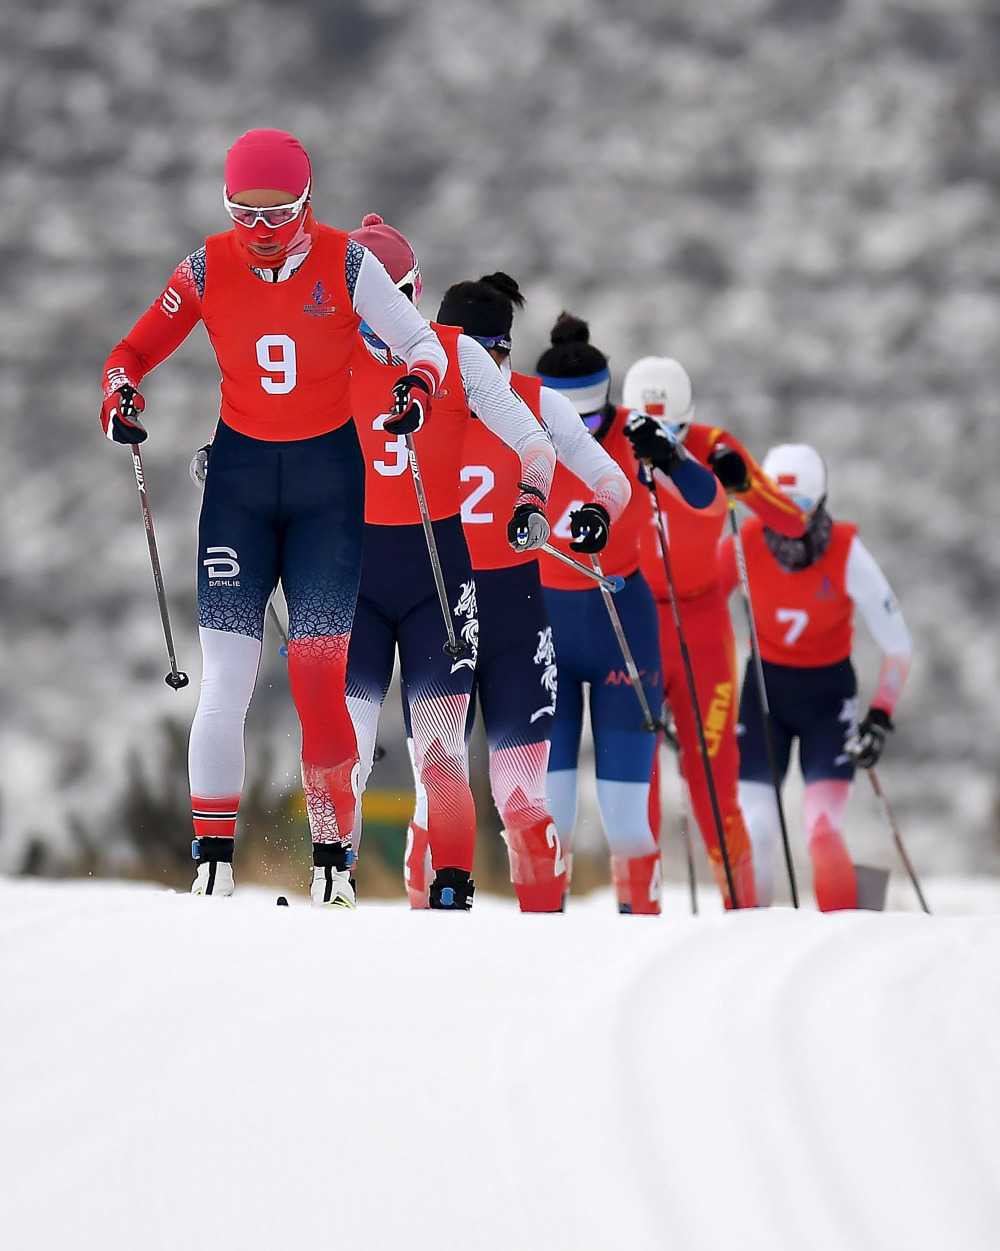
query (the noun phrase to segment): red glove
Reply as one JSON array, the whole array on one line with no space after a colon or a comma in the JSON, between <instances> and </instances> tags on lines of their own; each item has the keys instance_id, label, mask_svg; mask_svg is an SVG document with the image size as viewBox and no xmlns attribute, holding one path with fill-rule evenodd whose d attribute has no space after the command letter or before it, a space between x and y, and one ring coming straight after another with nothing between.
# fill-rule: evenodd
<instances>
[{"instance_id":1,"label":"red glove","mask_svg":"<svg viewBox=\"0 0 1000 1251\"><path fill-rule=\"evenodd\" d=\"M131 384L123 383L103 401L101 412L102 428L109 439L119 443L136 444L147 439L147 432L138 415L144 410L145 404L144 399Z\"/></svg>"}]
</instances>

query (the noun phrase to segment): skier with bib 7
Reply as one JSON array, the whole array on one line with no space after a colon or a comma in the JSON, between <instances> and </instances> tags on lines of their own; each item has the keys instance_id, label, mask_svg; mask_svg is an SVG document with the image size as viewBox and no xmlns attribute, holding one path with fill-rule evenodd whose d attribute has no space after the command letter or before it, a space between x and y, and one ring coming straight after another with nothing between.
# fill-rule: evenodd
<instances>
[{"instance_id":1,"label":"skier with bib 7","mask_svg":"<svg viewBox=\"0 0 1000 1251\"><path fill-rule=\"evenodd\" d=\"M797 738L804 783L803 812L817 904L822 911L854 908L857 901L857 876L844 838L844 818L856 766L871 767L878 761L911 665L912 645L903 617L884 574L858 536L856 526L833 520L826 508L827 472L821 455L808 444L782 444L769 451L762 468L809 518L805 534L798 539L781 535L757 518L748 519L741 532L754 611L779 779L787 772L792 743ZM759 691L748 665L740 700L740 801L751 836L759 902L766 907L773 902L775 850L779 818L766 747ZM852 659L854 610L859 609L884 656L874 695L860 726L857 719L857 678ZM736 587L736 556L731 536L723 545L721 581L727 593Z\"/></svg>"}]
</instances>

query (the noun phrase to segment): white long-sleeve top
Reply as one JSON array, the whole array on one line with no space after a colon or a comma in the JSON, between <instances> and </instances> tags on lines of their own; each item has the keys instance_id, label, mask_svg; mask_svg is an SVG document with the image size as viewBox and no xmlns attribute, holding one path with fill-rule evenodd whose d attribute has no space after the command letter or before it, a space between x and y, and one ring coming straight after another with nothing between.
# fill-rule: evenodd
<instances>
[{"instance_id":1,"label":"white long-sleeve top","mask_svg":"<svg viewBox=\"0 0 1000 1251\"><path fill-rule=\"evenodd\" d=\"M871 702L884 709L891 716L900 696L912 663L912 641L900 609L887 579L876 561L856 534L849 549L844 588L864 620L883 656L876 692Z\"/></svg>"},{"instance_id":2,"label":"white long-sleeve top","mask_svg":"<svg viewBox=\"0 0 1000 1251\"><path fill-rule=\"evenodd\" d=\"M558 459L594 493L594 502L601 504L607 511L611 522L615 521L623 512L631 497L632 489L626 474L587 429L571 401L561 393L543 386L540 392L540 417L550 436Z\"/></svg>"},{"instance_id":3,"label":"white long-sleeve top","mask_svg":"<svg viewBox=\"0 0 1000 1251\"><path fill-rule=\"evenodd\" d=\"M540 498L533 501L541 505L548 497L555 466L556 454L549 433L541 427L528 407L512 389L500 368L482 345L468 335L460 334L457 339L457 358L467 405L491 432L518 455L521 462L520 481L537 492ZM365 336L364 341L369 352L378 359L400 365L404 363L396 352L378 346Z\"/></svg>"}]
</instances>

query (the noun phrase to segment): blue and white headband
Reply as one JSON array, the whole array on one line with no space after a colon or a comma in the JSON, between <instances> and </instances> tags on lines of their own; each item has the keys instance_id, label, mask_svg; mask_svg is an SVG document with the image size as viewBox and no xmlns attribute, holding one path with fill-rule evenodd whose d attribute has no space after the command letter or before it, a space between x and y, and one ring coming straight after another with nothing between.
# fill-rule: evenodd
<instances>
[{"instance_id":1,"label":"blue and white headband","mask_svg":"<svg viewBox=\"0 0 1000 1251\"><path fill-rule=\"evenodd\" d=\"M610 369L606 368L592 374L578 377L551 377L539 373L543 385L562 393L572 402L578 413L582 416L595 413L604 408L608 401L610 386Z\"/></svg>"}]
</instances>

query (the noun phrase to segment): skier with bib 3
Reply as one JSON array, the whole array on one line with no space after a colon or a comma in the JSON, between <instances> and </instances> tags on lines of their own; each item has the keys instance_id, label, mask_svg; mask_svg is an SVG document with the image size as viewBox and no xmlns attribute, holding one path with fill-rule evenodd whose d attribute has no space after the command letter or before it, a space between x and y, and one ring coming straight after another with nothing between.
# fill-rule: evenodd
<instances>
[{"instance_id":1,"label":"skier with bib 3","mask_svg":"<svg viewBox=\"0 0 1000 1251\"><path fill-rule=\"evenodd\" d=\"M384 394L407 367L371 327L362 326L353 366L354 409L367 469L364 553L361 586L347 669L348 702L359 742L362 791L371 768L380 711L388 689L397 648L410 722L412 761L426 809L425 829L433 876L409 883L412 906L464 910L471 906L476 817L468 776L466 725L479 648L478 587L462 525L461 477L463 446L472 425L483 426L514 463L514 491L503 502L503 544L519 555L535 552L549 537L545 511L555 459L550 437L510 385L483 345L454 325L433 324L449 360L448 383L434 397L434 420L412 435L412 445L387 429ZM372 213L352 236L379 257L392 279L415 302L422 284L414 252L404 237ZM423 527L414 464L425 495L431 538ZM445 608L460 652L451 652ZM435 560L443 583L444 606L436 589ZM418 859L410 845L406 864Z\"/></svg>"}]
</instances>

